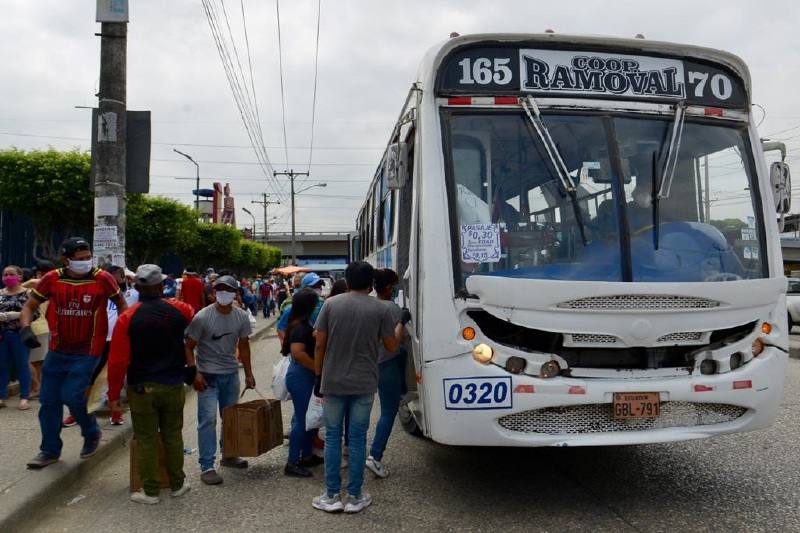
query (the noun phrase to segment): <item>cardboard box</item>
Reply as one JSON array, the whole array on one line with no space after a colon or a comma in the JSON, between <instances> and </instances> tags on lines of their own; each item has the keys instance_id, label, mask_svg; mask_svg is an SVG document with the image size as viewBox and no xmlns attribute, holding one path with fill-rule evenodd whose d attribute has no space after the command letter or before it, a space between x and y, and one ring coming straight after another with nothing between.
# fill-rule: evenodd
<instances>
[{"instance_id":1,"label":"cardboard box","mask_svg":"<svg viewBox=\"0 0 800 533\"><path fill-rule=\"evenodd\" d=\"M283 426L280 401L273 399L260 399L229 406L223 410L223 457L256 457L283 444Z\"/></svg>"},{"instance_id":2,"label":"cardboard box","mask_svg":"<svg viewBox=\"0 0 800 533\"><path fill-rule=\"evenodd\" d=\"M134 437L130 442L130 492L135 492L143 488L139 470L137 452L137 442ZM159 460L160 488L170 488L169 478L165 466L165 455L164 444L160 440L159 453Z\"/></svg>"}]
</instances>

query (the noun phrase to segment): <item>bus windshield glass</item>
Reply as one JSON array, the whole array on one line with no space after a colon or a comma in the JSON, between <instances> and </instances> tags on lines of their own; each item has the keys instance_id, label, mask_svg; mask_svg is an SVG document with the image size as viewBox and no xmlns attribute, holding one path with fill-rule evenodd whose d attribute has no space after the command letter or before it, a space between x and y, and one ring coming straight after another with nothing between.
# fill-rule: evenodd
<instances>
[{"instance_id":1,"label":"bus windshield glass","mask_svg":"<svg viewBox=\"0 0 800 533\"><path fill-rule=\"evenodd\" d=\"M671 178L658 190L674 117L627 117L584 114L542 114L542 120L553 140L548 146L523 112L443 111L452 215L457 281L474 274L537 279L600 281L683 282L731 281L766 277L759 201L744 126L686 119ZM571 180L560 178L553 162L561 159Z\"/></svg>"}]
</instances>

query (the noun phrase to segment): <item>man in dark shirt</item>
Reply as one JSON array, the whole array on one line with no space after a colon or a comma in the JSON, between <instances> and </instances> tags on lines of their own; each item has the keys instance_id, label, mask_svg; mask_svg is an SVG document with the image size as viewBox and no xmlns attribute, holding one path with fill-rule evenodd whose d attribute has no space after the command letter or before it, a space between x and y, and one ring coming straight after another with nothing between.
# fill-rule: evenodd
<instances>
[{"instance_id":1,"label":"man in dark shirt","mask_svg":"<svg viewBox=\"0 0 800 533\"><path fill-rule=\"evenodd\" d=\"M146 264L139 267L136 273L136 288L139 292L139 301L119 317L113 334L108 362L109 400L113 412L118 410L119 395L127 371L128 393L143 490L132 494L130 499L138 503L154 504L159 502L159 470L158 463L159 441L164 443L165 461L173 497L181 496L189 490L183 470L183 442L182 435L184 400L184 378L187 364L184 346L184 331L195 314L187 303L162 298L164 276L159 266Z\"/></svg>"}]
</instances>

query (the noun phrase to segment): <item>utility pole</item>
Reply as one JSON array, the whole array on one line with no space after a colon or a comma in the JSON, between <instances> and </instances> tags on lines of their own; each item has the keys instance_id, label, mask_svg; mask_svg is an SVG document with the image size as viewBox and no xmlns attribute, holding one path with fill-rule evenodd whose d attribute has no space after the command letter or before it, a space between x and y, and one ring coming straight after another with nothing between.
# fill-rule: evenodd
<instances>
[{"instance_id":1,"label":"utility pole","mask_svg":"<svg viewBox=\"0 0 800 533\"><path fill-rule=\"evenodd\" d=\"M99 266L111 263L125 267L125 237L126 219L125 214L127 115L126 104L126 58L128 7L127 0L120 2L97 2L96 21L101 23L101 33L95 35L101 36L101 56L97 122L92 128L97 128L97 144L93 155L96 170L94 188L95 197L93 250L95 263Z\"/></svg>"},{"instance_id":2,"label":"utility pole","mask_svg":"<svg viewBox=\"0 0 800 533\"><path fill-rule=\"evenodd\" d=\"M295 219L295 192L294 181L296 176L309 176L309 172L295 172L292 170L281 172L273 172L274 176L288 176L291 184L291 229L292 239L291 243L292 257L292 265L296 265L296 242Z\"/></svg>"},{"instance_id":3,"label":"utility pole","mask_svg":"<svg viewBox=\"0 0 800 533\"><path fill-rule=\"evenodd\" d=\"M263 209L264 227L264 244L266 245L268 242L268 217L267 215L268 205L279 205L281 201L269 201L268 199L269 195L266 193L262 193L263 200L260 201L256 200L252 200L251 203L256 204L262 205Z\"/></svg>"}]
</instances>

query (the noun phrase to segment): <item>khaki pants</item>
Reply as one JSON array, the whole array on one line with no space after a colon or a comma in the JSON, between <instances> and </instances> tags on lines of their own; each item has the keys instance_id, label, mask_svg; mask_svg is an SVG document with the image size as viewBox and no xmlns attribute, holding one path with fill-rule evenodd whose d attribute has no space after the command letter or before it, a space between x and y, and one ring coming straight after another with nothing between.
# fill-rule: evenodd
<instances>
[{"instance_id":1,"label":"khaki pants","mask_svg":"<svg viewBox=\"0 0 800 533\"><path fill-rule=\"evenodd\" d=\"M183 485L185 477L183 470L183 443L182 434L185 393L183 384L169 385L154 383L145 383L140 385L129 386L128 395L134 433L137 443L137 458L144 491L148 496L157 496L159 492L159 438L164 444L166 469L169 476L172 491L180 489Z\"/></svg>"}]
</instances>

